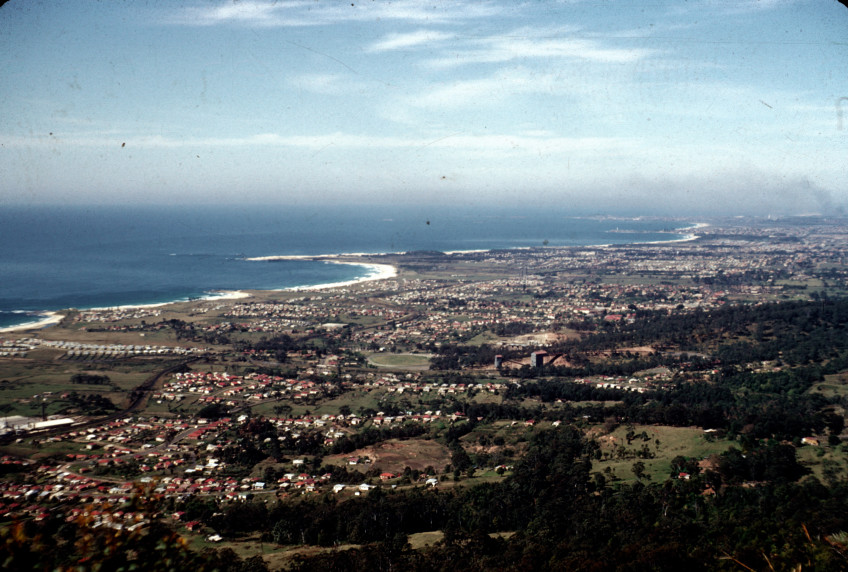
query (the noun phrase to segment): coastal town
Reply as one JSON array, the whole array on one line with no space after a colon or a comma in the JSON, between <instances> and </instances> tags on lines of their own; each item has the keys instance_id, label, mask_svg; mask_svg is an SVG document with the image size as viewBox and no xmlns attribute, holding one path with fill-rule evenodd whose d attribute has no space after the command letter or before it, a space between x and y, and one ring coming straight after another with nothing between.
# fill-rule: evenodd
<instances>
[{"instance_id":1,"label":"coastal town","mask_svg":"<svg viewBox=\"0 0 848 572\"><path fill-rule=\"evenodd\" d=\"M681 572L848 571L848 228L846 1L714 0L631 2L213 0L129 2L0 0L0 50L3 54L0 111L0 570L66 572Z\"/></svg>"},{"instance_id":2,"label":"coastal town","mask_svg":"<svg viewBox=\"0 0 848 572\"><path fill-rule=\"evenodd\" d=\"M152 307L67 310L45 322L0 333L0 470L0 524L86 521L88 526L135 532L160 521L202 546L250 547L257 539L223 518L246 506L280 507L326 497L343 504L379 491L451 491L513 479L534 435L570 425L596 441L592 473L597 483L663 482L717 469L742 429L707 417L677 421L671 408L650 416L646 411L688 387L709 387L730 370L756 376L780 374L793 359L790 349L733 360L721 344L768 338L765 328L744 323L713 341L694 320L721 320L774 305L824 303L848 294L848 226L835 219L811 221L712 222L684 242L475 252L340 256L336 263L375 265L371 279L310 289L241 292L236 295ZM840 434L812 425L799 429L794 446L815 475L848 468ZM818 384L820 395L831 398L822 415L842 418L841 396L848 374L838 371ZM671 319L689 326L684 337L656 329ZM722 485L707 478L697 494L714 496ZM137 496L156 499L156 510L138 508ZM287 554L283 535L272 559Z\"/></svg>"}]
</instances>

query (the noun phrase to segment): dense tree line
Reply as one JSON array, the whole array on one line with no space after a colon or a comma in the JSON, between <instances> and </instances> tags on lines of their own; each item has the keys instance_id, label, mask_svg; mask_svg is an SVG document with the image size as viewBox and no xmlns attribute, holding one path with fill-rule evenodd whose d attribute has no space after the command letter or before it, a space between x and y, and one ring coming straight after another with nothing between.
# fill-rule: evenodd
<instances>
[{"instance_id":1,"label":"dense tree line","mask_svg":"<svg viewBox=\"0 0 848 572\"><path fill-rule=\"evenodd\" d=\"M777 570L800 566L820 570L841 570L848 562L835 539L848 525L848 487L843 483L829 488L807 475L795 458L794 448L774 441L754 442L744 452L733 448L721 455L716 469L700 475L696 466L679 459L679 465L693 472L690 480L673 480L654 484L608 485L602 475L590 471L598 446L572 427L535 433L525 457L517 464L514 474L498 483L441 491L421 489L390 493L377 489L366 495L341 502L329 496L267 507L264 503L238 503L216 513L206 522L225 534L262 530L267 540L282 544L309 544L325 546L357 544L363 547L300 559L295 569L359 569L371 564L411 570L442 570L461 562L464 570L524 569L625 570L654 569L738 569L735 560L755 569L768 569L764 555ZM444 530L444 541L431 549L411 551L406 544L406 535L433 530ZM509 541L488 536L499 531L516 531ZM757 484L747 488L739 486L749 481Z\"/></svg>"},{"instance_id":2,"label":"dense tree line","mask_svg":"<svg viewBox=\"0 0 848 572\"><path fill-rule=\"evenodd\" d=\"M507 370L508 375L520 376L559 375L563 376L612 375L628 375L636 371L664 365L671 366L681 362L702 359L696 356L660 355L641 357L616 354L614 349L639 346L673 347L686 352L708 353L726 365L778 359L791 366L826 362L848 353L848 300L820 299L816 301L801 301L755 304L734 304L707 311L699 309L691 311L636 311L634 322L605 323L602 328L592 321L594 331L577 339L564 340L548 347L549 354L563 354L573 367L545 368L545 372L528 368ZM495 353L501 353L507 361L526 357L526 353L518 350L495 350L485 345L481 347L446 344L437 349L439 356L433 360L433 369L454 369L491 364ZM614 359L603 359L593 363L584 356L612 350Z\"/></svg>"},{"instance_id":3,"label":"dense tree line","mask_svg":"<svg viewBox=\"0 0 848 572\"><path fill-rule=\"evenodd\" d=\"M448 570L461 563L464 570L644 570L719 570L756 569L790 569L843 570L848 562L838 533L847 527L848 487L842 484L828 489L811 477L796 481L801 474L792 447L773 443L762 445L743 454L733 449L722 456L719 471L664 483L606 486L601 475L589 478L594 445L582 439L578 431L567 429L537 434L514 475L501 483L448 492L419 491L389 495L380 492L355 502L309 507L321 515L318 520L299 519L294 509L274 525L274 540L285 543L310 542L327 545L340 541L370 543L360 549L332 552L299 561L296 570L360 569L372 566L413 570ZM435 528L445 531L444 541L431 549L413 552L404 544L403 535ZM517 531L509 540L493 538L488 534L501 530ZM744 489L734 483L756 479L758 485ZM717 494L704 496L705 486Z\"/></svg>"},{"instance_id":4,"label":"dense tree line","mask_svg":"<svg viewBox=\"0 0 848 572\"><path fill-rule=\"evenodd\" d=\"M591 473L597 446L572 427L536 432L513 474L500 482L443 490L416 488L401 492L372 491L369 495L340 501L330 495L271 505L251 500L219 506L213 501L193 498L185 506L187 513L229 536L261 531L266 542L327 546L354 544L360 547L300 557L293 565L296 570L390 569L445 570L461 565L464 570L643 570L702 570L773 569L843 570L848 564L842 531L848 530L848 485L843 481L826 488L797 464L793 447L773 441L753 441L743 452L732 448L719 458L716 470L699 473L697 467L679 459L677 464L693 472L689 480L675 479L660 483L606 484L603 474ZM224 551L191 552L169 530L156 524L126 536L105 528L91 531L57 519L4 533L5 557L17 569L61 568L62 564L86 562L105 570L118 569L113 556L146 555L133 560L137 569L150 569L151 558L159 564L167 559L178 569L263 570L264 562L242 560ZM414 551L406 544L408 534L442 529L445 540L430 548ZM66 548L60 552L41 549L47 537ZM507 539L489 536L502 530L515 533Z\"/></svg>"},{"instance_id":5,"label":"dense tree line","mask_svg":"<svg viewBox=\"0 0 848 572\"><path fill-rule=\"evenodd\" d=\"M789 440L820 433L831 423L832 414L823 409L831 402L821 395L804 392L818 378L801 373L798 377L782 372L755 374L741 372L718 376L711 382L680 382L668 390L639 393L616 389L607 389L587 384L574 383L569 380L546 379L508 387L507 394L511 401L500 404L472 404L463 408L466 415L488 419L556 419L573 422L584 415L595 421L611 416L632 424L651 424L675 426L695 426L725 430L732 435L745 432L760 438L772 437ZM558 409L544 412L537 408L518 405L519 399L535 397L546 403L561 399L564 403ZM572 406L570 402L618 402L614 404L586 404Z\"/></svg>"},{"instance_id":6,"label":"dense tree line","mask_svg":"<svg viewBox=\"0 0 848 572\"><path fill-rule=\"evenodd\" d=\"M116 405L107 397L97 394L81 394L72 391L64 399L70 404L62 410L77 409L87 415L104 415L112 413L118 409Z\"/></svg>"},{"instance_id":7,"label":"dense tree line","mask_svg":"<svg viewBox=\"0 0 848 572\"><path fill-rule=\"evenodd\" d=\"M102 375L83 373L77 373L72 375L70 381L75 384L104 385L109 385L111 382L110 378L106 375Z\"/></svg>"},{"instance_id":8,"label":"dense tree line","mask_svg":"<svg viewBox=\"0 0 848 572\"><path fill-rule=\"evenodd\" d=\"M493 364L496 353L495 349L486 344L479 346L469 346L446 343L439 347L437 355L431 358L430 370L458 370L483 364Z\"/></svg>"},{"instance_id":9,"label":"dense tree line","mask_svg":"<svg viewBox=\"0 0 848 572\"><path fill-rule=\"evenodd\" d=\"M576 342L570 341L564 346L584 350L595 348L605 349L627 345L659 344L671 345L692 351L716 350L721 358L731 363L780 358L792 365L802 365L814 357L825 358L830 356L816 354L814 347L831 349L837 351L848 348L848 299L833 300L778 302L746 305L734 304L707 311L702 310L668 313L659 311L640 313L634 323L619 323L615 331L603 332Z\"/></svg>"}]
</instances>

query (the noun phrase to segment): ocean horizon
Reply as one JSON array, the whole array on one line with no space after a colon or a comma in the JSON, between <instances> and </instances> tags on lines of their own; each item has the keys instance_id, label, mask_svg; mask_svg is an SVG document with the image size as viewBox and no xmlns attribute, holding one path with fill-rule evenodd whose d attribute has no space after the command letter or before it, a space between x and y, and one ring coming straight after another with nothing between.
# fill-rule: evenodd
<instances>
[{"instance_id":1,"label":"ocean horizon","mask_svg":"<svg viewBox=\"0 0 848 572\"><path fill-rule=\"evenodd\" d=\"M46 313L71 308L80 309L158 304L208 297L232 290L278 290L316 286L363 279L375 271L371 267L310 260L248 260L276 256L309 256L358 253L375 254L426 250L445 252L555 246L585 246L682 240L691 223L629 217L584 216L549 209L439 208L340 205L276 207L198 206L187 207L49 206L12 206L0 210L0 328L30 323Z\"/></svg>"}]
</instances>

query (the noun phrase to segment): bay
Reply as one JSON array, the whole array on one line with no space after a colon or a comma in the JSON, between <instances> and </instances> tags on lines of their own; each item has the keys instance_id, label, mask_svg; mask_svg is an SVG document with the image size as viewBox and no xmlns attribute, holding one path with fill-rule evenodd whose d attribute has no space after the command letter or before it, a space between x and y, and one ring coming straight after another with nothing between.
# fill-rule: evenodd
<instances>
[{"instance_id":1,"label":"bay","mask_svg":"<svg viewBox=\"0 0 848 572\"><path fill-rule=\"evenodd\" d=\"M629 218L587 217L551 209L513 209L453 207L394 207L386 205L329 205L278 207L189 205L185 206L11 206L0 209L0 328L32 321L34 313L64 309L162 303L207 296L216 292L243 289L273 290L341 282L361 278L371 272L367 267L303 260L260 262L245 259L263 256L401 252L419 250L457 251L519 248L539 246L575 246L680 240L684 234L669 231L687 224Z\"/></svg>"}]
</instances>

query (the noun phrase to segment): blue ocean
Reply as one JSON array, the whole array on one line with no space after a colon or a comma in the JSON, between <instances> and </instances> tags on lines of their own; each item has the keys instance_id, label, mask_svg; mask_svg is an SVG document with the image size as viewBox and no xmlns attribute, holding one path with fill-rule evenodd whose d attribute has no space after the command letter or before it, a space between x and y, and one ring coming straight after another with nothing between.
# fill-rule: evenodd
<instances>
[{"instance_id":1,"label":"blue ocean","mask_svg":"<svg viewBox=\"0 0 848 572\"><path fill-rule=\"evenodd\" d=\"M681 239L682 234L673 231L687 224L648 220L590 218L550 210L518 210L366 206L320 206L308 207L229 207L215 206L167 207L67 206L5 207L0 210L0 328L33 321L39 312L64 309L150 304L204 297L219 291L246 289L281 289L345 281L367 276L367 267L301 260L250 261L246 258L280 255L308 255L346 253L380 253L425 250L446 251L632 243Z\"/></svg>"}]
</instances>

